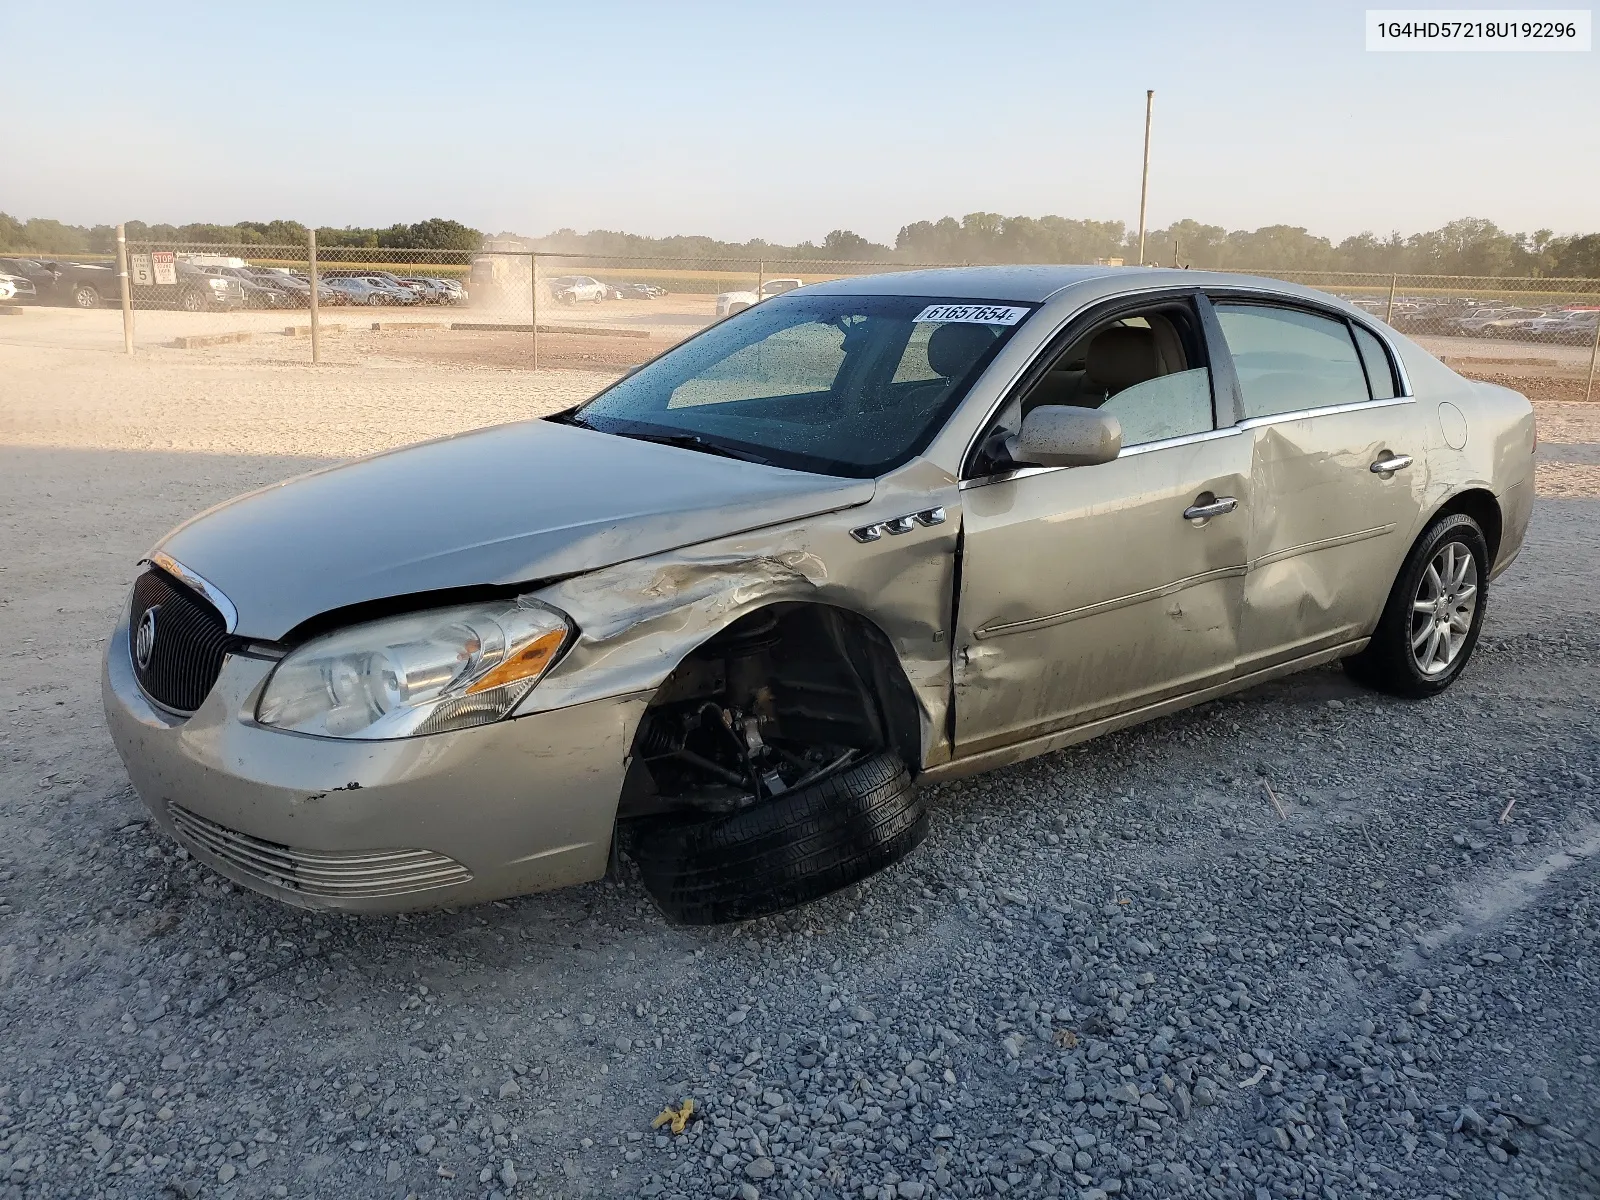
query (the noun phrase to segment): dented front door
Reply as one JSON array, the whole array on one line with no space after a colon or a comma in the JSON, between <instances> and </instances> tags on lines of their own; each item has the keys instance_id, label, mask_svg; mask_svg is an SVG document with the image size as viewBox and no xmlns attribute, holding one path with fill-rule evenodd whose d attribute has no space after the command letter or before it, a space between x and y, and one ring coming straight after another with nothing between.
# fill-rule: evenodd
<instances>
[{"instance_id":1,"label":"dented front door","mask_svg":"<svg viewBox=\"0 0 1600 1200\"><path fill-rule=\"evenodd\" d=\"M1106 464L1029 473L968 488L964 491L961 590L953 645L957 757L973 754L1143 706L1229 679L1234 669L1250 521L1251 438L1225 430L1135 449Z\"/></svg>"}]
</instances>

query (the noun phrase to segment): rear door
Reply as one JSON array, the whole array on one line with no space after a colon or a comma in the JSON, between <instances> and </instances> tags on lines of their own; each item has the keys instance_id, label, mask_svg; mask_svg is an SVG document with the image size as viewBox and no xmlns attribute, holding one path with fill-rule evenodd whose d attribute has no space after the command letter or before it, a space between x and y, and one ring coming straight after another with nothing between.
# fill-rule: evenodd
<instances>
[{"instance_id":1,"label":"rear door","mask_svg":"<svg viewBox=\"0 0 1600 1200\"><path fill-rule=\"evenodd\" d=\"M1074 336L1001 417L995 436L1015 427L1032 403L1071 403L1115 413L1123 425L1124 447L1117 460L1093 466L1012 471L964 481L961 575L954 657L957 756L963 756L1042 736L1229 680L1235 666L1241 589L1248 549L1251 450L1248 436L1216 428L1212 383L1199 317L1188 299L1177 304L1129 311ZM1208 504L1216 515L1193 516Z\"/></svg>"},{"instance_id":2,"label":"rear door","mask_svg":"<svg viewBox=\"0 0 1600 1200\"><path fill-rule=\"evenodd\" d=\"M1238 426L1247 434L1252 454L1249 572L1245 579L1239 650L1240 673L1264 669L1371 635L1420 517L1425 476L1422 427L1413 398L1400 394L1400 375L1383 342L1372 331L1336 312L1266 298L1214 295L1216 315L1236 373L1242 410Z\"/></svg>"}]
</instances>

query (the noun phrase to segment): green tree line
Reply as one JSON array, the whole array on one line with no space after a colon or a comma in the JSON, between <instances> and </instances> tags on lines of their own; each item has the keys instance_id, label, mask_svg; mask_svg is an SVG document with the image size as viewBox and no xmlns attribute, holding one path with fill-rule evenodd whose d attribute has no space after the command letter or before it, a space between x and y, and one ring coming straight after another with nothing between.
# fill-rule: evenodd
<instances>
[{"instance_id":1,"label":"green tree line","mask_svg":"<svg viewBox=\"0 0 1600 1200\"><path fill-rule=\"evenodd\" d=\"M318 246L475 251L481 246L482 233L454 220L433 218L413 224L398 223L383 229L351 227L317 229ZM278 220L265 222L243 221L228 225L200 223L178 225L127 221L126 232L129 240L220 245L306 245L309 227L294 221ZM115 228L108 225L76 226L45 218L20 220L0 211L0 251L62 255L111 252L115 247Z\"/></svg>"},{"instance_id":2,"label":"green tree line","mask_svg":"<svg viewBox=\"0 0 1600 1200\"><path fill-rule=\"evenodd\" d=\"M1561 276L1600 277L1600 233L1557 237L1549 230L1513 234L1482 218L1461 218L1435 230L1408 235L1361 233L1336 243L1298 226L1278 225L1235 231L1186 219L1146 234L1146 262L1202 268L1283 271L1330 271L1501 276ZM566 228L539 239L523 239L530 248L562 253L646 257L877 260L931 263L1089 263L1110 259L1138 262L1138 235L1122 222L974 213L914 223L902 227L892 248L847 230L834 230L819 244L807 241L791 247L759 240L735 244L704 237L653 238L604 230L582 233Z\"/></svg>"},{"instance_id":3,"label":"green tree line","mask_svg":"<svg viewBox=\"0 0 1600 1200\"><path fill-rule=\"evenodd\" d=\"M1460 218L1434 230L1407 235L1393 233L1384 238L1367 231L1336 243L1298 226L1274 225L1238 231L1185 219L1146 234L1145 261L1202 268L1397 273L1491 276L1600 276L1600 233L1558 237L1545 228L1531 234L1507 232L1484 218ZM1033 218L977 213L902 227L895 249L910 256L940 261L1003 262L1032 261L1081 262L1116 257L1138 261L1137 235L1119 222L1085 222L1055 217Z\"/></svg>"},{"instance_id":4,"label":"green tree line","mask_svg":"<svg viewBox=\"0 0 1600 1200\"><path fill-rule=\"evenodd\" d=\"M1500 276L1600 277L1600 233L1557 236L1547 229L1514 234L1482 218L1460 218L1434 230L1407 235L1366 232L1335 242L1298 226L1274 225L1239 231L1186 219L1147 233L1144 258L1149 262L1200 268ZM751 258L959 263L1086 262L1109 259L1138 260L1137 236L1122 222L980 213L911 223L901 228L892 247L874 242L850 230L834 229L821 241L786 245L758 239L737 243L700 236L651 237L615 231L562 229L538 239L500 237L532 249L582 255L681 259ZM318 228L321 246L474 251L482 245L484 235L456 221L438 218L384 228ZM297 222L280 220L227 225L126 223L130 239L222 245L304 245L308 228ZM41 217L22 221L0 212L0 251L61 255L112 251L116 234L111 226L78 227Z\"/></svg>"}]
</instances>

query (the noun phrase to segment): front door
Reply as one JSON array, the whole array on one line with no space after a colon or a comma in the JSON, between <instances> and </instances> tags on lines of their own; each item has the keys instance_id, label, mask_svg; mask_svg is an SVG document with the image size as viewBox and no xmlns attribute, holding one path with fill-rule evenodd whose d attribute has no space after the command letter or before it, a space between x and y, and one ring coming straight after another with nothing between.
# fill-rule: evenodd
<instances>
[{"instance_id":1,"label":"front door","mask_svg":"<svg viewBox=\"0 0 1600 1200\"><path fill-rule=\"evenodd\" d=\"M1406 553L1421 510L1424 475L1421 428L1413 401L1397 396L1392 362L1374 334L1338 315L1277 305L1237 303L1218 297L1216 312L1238 373L1245 429L1253 446L1250 565L1240 630L1240 672L1259 670L1365 637L1371 632Z\"/></svg>"},{"instance_id":2,"label":"front door","mask_svg":"<svg viewBox=\"0 0 1600 1200\"><path fill-rule=\"evenodd\" d=\"M975 754L1158 702L1230 679L1236 659L1240 597L1247 562L1251 496L1251 443L1240 431L1215 429L1210 371L1192 307L1119 316L1075 339L1030 393L1040 403L1070 403L1114 413L1123 426L1123 451L1116 460L1092 466L1023 470L964 484L960 599L953 643L957 757ZM1025 395L1011 420L1030 407Z\"/></svg>"}]
</instances>

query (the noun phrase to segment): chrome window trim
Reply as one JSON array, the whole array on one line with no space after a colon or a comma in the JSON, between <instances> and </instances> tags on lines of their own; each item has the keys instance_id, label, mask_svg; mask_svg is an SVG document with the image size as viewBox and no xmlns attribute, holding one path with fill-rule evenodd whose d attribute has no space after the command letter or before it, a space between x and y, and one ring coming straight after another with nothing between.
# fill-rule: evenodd
<instances>
[{"instance_id":1,"label":"chrome window trim","mask_svg":"<svg viewBox=\"0 0 1600 1200\"><path fill-rule=\"evenodd\" d=\"M1385 328L1375 327L1358 308L1348 313L1295 293L1273 291L1268 288L1221 284L1176 289L1182 295L1220 296L1308 309L1364 328L1383 344L1395 371L1399 394L1393 397L1245 419L1229 427L1126 448L1118 458L1195 440L1226 435L1249 428L1316 415L1327 415L1410 402L1416 399L1404 359ZM1065 314L1042 338L1036 353L1042 353L1060 332L1093 307L1115 299L1143 300L1166 296L1176 290L1165 282L1128 290L1120 296L1087 301ZM998 396L969 439L960 459L964 467L983 438L983 433L1008 401L1023 376L1037 359L1031 356L1002 386ZM1058 467L1029 467L986 477L961 479L959 490L1072 468ZM1206 364L1213 390L1216 386L1215 374L1210 363ZM1047 306L1052 295L1036 307L1035 313Z\"/></svg>"},{"instance_id":2,"label":"chrome window trim","mask_svg":"<svg viewBox=\"0 0 1600 1200\"><path fill-rule=\"evenodd\" d=\"M1276 293L1256 288L1222 285L1202 288L1207 297L1223 296L1266 303L1287 304L1288 307L1300 307L1359 326L1378 339L1385 348L1395 369L1400 395L1388 399L1413 399L1414 395L1404 361L1393 341L1380 329L1375 327L1366 319L1367 315L1352 305L1350 313L1329 307L1314 300L1287 293Z\"/></svg>"},{"instance_id":3,"label":"chrome window trim","mask_svg":"<svg viewBox=\"0 0 1600 1200\"><path fill-rule=\"evenodd\" d=\"M1192 444L1196 444L1241 435L1246 428L1241 424L1218 429L1207 430L1139 444L1124 448L1112 462L1142 454ZM959 481L958 488L962 490L1062 471L1084 469L1080 467L1060 466L1030 466L989 476L965 479Z\"/></svg>"},{"instance_id":4,"label":"chrome window trim","mask_svg":"<svg viewBox=\"0 0 1600 1200\"><path fill-rule=\"evenodd\" d=\"M1236 424L1233 429L1248 430L1276 424L1344 413L1384 408L1414 403L1416 398L1409 396L1401 396L1378 400L1371 400L1303 409L1248 418Z\"/></svg>"},{"instance_id":5,"label":"chrome window trim","mask_svg":"<svg viewBox=\"0 0 1600 1200\"><path fill-rule=\"evenodd\" d=\"M1123 449L1114 461L1160 450L1238 435L1271 425L1352 412L1379 409L1414 403L1416 399L1409 395L1390 398L1320 407L1250 418L1227 427L1138 444ZM1083 468L1063 467L1024 467L990 476L960 480L958 488L962 490L1067 470Z\"/></svg>"},{"instance_id":6,"label":"chrome window trim","mask_svg":"<svg viewBox=\"0 0 1600 1200\"><path fill-rule=\"evenodd\" d=\"M963 471L982 440L985 431L1009 401L1020 381L1067 326L1096 307L1127 300L1191 299L1205 290L1195 285L1179 285L1163 281L1124 291L1116 295L1085 300L1069 310L1044 333L1029 356L998 389L997 397L990 404L984 417L974 428L961 455L958 471ZM1073 286L1068 284L1036 304L1032 317L1046 310L1053 299ZM953 422L983 382L981 376L949 419ZM975 482L993 482L991 476ZM1026 468L1036 472L1047 468ZM965 487L969 480L963 479L960 486Z\"/></svg>"},{"instance_id":7,"label":"chrome window trim","mask_svg":"<svg viewBox=\"0 0 1600 1200\"><path fill-rule=\"evenodd\" d=\"M226 633L232 634L236 631L238 620L237 609L222 591L198 574L163 552L155 552L143 561L158 567L178 579L212 603L224 619Z\"/></svg>"}]
</instances>

